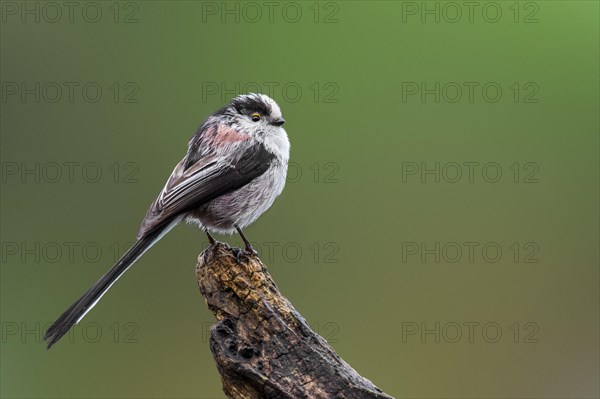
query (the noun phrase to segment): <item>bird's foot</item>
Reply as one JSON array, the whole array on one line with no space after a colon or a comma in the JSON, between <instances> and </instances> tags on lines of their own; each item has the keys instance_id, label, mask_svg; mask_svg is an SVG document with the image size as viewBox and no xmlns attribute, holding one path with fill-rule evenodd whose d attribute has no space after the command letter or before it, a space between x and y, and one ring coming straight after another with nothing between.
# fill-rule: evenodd
<instances>
[{"instance_id":1,"label":"bird's foot","mask_svg":"<svg viewBox=\"0 0 600 399\"><path fill-rule=\"evenodd\" d=\"M240 228L236 225L235 227L240 235L245 244L245 248L244 253L245 251L248 255L257 256L258 256L258 253L247 239Z\"/></svg>"},{"instance_id":2,"label":"bird's foot","mask_svg":"<svg viewBox=\"0 0 600 399\"><path fill-rule=\"evenodd\" d=\"M251 246L253 245L248 244L243 251L249 255L256 256L258 256L258 252Z\"/></svg>"},{"instance_id":3,"label":"bird's foot","mask_svg":"<svg viewBox=\"0 0 600 399\"><path fill-rule=\"evenodd\" d=\"M205 230L205 232L207 235L209 242L210 246L211 246L217 243L216 242L216 241L209 232L208 230Z\"/></svg>"}]
</instances>

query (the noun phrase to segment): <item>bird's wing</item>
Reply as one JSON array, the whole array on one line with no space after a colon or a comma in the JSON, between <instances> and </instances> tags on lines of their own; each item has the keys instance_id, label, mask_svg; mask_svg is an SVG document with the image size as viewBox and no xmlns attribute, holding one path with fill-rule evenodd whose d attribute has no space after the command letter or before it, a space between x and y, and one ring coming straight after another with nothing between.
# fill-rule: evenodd
<instances>
[{"instance_id":1,"label":"bird's wing","mask_svg":"<svg viewBox=\"0 0 600 399\"><path fill-rule=\"evenodd\" d=\"M139 238L170 222L176 217L185 213L215 198L242 187L266 171L275 156L262 145L258 143L249 146L236 156L226 156L226 157L210 155L203 157L186 169L185 167L186 157L178 163L160 194L150 207L138 231Z\"/></svg>"}]
</instances>

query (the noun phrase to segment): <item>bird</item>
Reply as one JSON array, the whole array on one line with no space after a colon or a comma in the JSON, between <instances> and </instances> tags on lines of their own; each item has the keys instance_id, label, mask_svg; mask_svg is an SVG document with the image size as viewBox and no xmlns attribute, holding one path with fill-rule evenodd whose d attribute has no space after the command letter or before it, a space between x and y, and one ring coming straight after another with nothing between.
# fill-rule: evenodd
<instances>
[{"instance_id":1,"label":"bird","mask_svg":"<svg viewBox=\"0 0 600 399\"><path fill-rule=\"evenodd\" d=\"M136 241L109 270L86 292L65 311L58 318L45 332L44 337L48 350L90 311L117 280L151 247L180 222L196 223L206 234L211 245L216 242L210 233L233 234L236 230L244 242L246 252L257 254L242 231L268 210L283 190L286 179L290 150L289 137L282 126L285 122L280 107L273 99L263 93L250 93L237 96L226 105L209 116L198 128L189 141L187 153L175 167L159 194L150 206L139 228Z\"/></svg>"}]
</instances>

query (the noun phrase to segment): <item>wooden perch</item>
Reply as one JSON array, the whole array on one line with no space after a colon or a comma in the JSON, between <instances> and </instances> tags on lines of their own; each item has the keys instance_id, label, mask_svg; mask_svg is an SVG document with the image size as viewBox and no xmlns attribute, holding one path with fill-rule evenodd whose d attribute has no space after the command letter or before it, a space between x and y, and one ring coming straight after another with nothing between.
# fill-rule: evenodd
<instances>
[{"instance_id":1,"label":"wooden perch","mask_svg":"<svg viewBox=\"0 0 600 399\"><path fill-rule=\"evenodd\" d=\"M199 286L209 308L216 315L217 321L211 328L210 347L222 379L225 394L232 399L279 398L345 398L349 399L392 398L356 372L353 368L340 358L322 337L312 331L305 320L281 294L265 266L258 257L218 242L209 247L199 256L196 271Z\"/></svg>"}]
</instances>

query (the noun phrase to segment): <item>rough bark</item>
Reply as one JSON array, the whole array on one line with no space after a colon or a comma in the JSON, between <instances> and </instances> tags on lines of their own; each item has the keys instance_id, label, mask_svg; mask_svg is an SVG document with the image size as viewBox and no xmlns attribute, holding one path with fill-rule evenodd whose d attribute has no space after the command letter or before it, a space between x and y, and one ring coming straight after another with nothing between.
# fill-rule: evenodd
<instances>
[{"instance_id":1,"label":"rough bark","mask_svg":"<svg viewBox=\"0 0 600 399\"><path fill-rule=\"evenodd\" d=\"M222 378L225 395L232 399L277 398L308 398L312 399L331 398L392 398L358 373L337 355L324 339L312 330L305 320L279 291L267 269L258 257L236 248L217 242L209 247L199 256L196 271L199 286L209 308L215 314L217 321L211 328L210 347Z\"/></svg>"}]
</instances>

